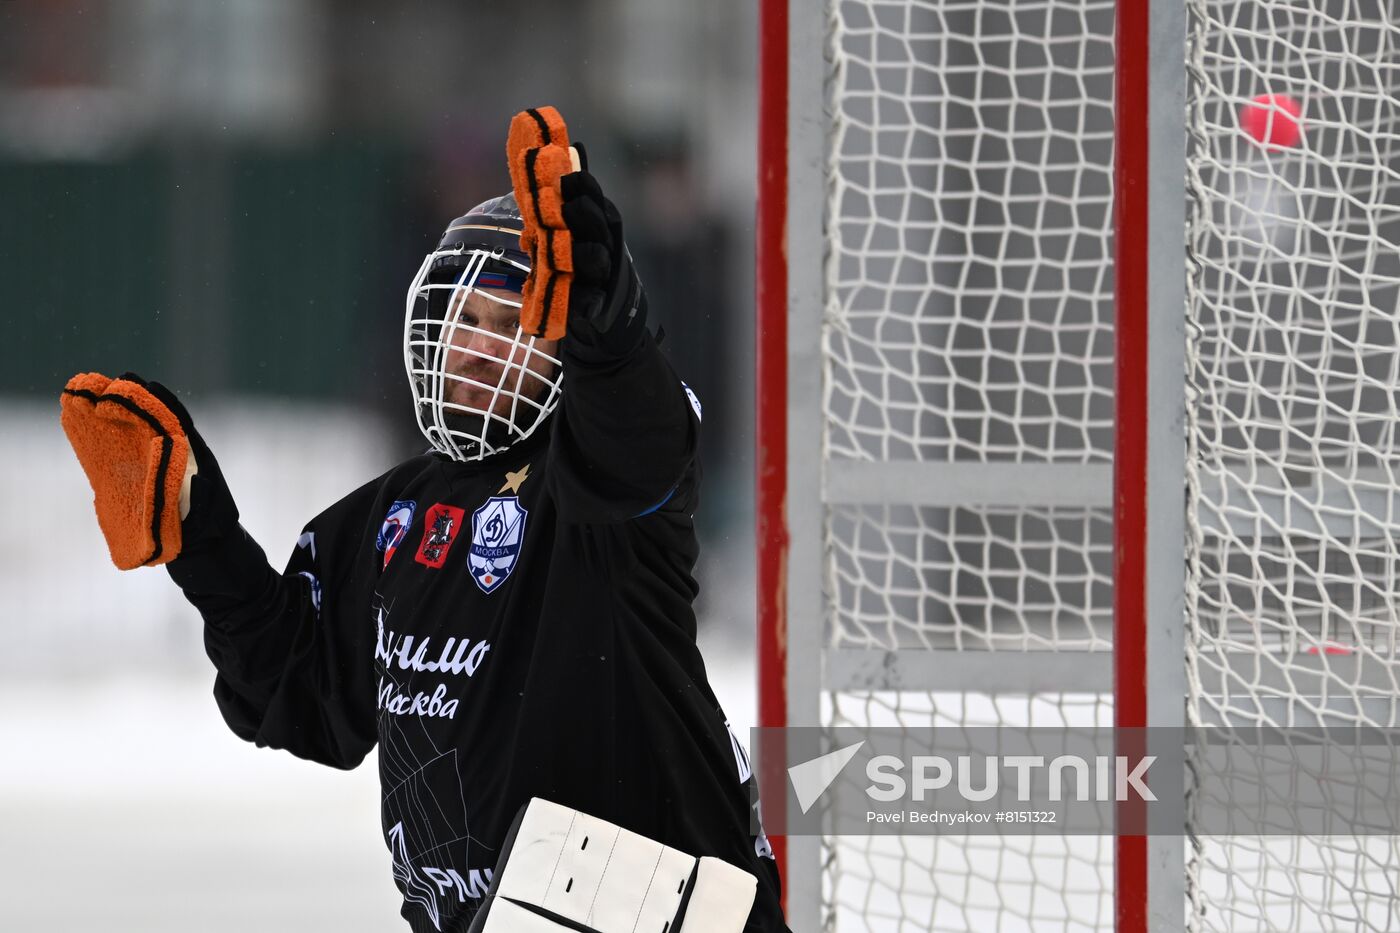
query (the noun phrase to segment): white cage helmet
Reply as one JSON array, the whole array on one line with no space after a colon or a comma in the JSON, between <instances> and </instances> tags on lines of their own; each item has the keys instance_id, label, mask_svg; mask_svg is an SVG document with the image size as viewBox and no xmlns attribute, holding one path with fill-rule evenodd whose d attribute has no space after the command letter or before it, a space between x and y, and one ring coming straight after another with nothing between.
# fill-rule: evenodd
<instances>
[{"instance_id":1,"label":"white cage helmet","mask_svg":"<svg viewBox=\"0 0 1400 933\"><path fill-rule=\"evenodd\" d=\"M478 460L501 451L537 430L558 403L561 389L561 361L536 346L536 337L522 334L518 322L521 289L530 269L528 256L520 250L521 215L512 193L482 203L449 225L436 249L426 257L407 291L403 354L420 429L435 449L459 461Z\"/></svg>"}]
</instances>

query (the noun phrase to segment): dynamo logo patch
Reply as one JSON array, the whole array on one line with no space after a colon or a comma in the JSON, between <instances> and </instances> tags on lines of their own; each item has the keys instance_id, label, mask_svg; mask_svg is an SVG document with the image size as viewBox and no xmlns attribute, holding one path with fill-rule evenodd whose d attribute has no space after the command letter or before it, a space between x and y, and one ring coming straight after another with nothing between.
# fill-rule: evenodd
<instances>
[{"instance_id":1,"label":"dynamo logo patch","mask_svg":"<svg viewBox=\"0 0 1400 933\"><path fill-rule=\"evenodd\" d=\"M381 569L386 568L390 560L412 524L416 510L416 503L412 500L396 500L392 504L381 526L376 542L376 549L384 554Z\"/></svg>"},{"instance_id":2,"label":"dynamo logo patch","mask_svg":"<svg viewBox=\"0 0 1400 933\"><path fill-rule=\"evenodd\" d=\"M469 552L469 571L483 593L492 593L510 574L517 564L528 512L520 506L517 496L490 498L472 514L472 540Z\"/></svg>"}]
</instances>

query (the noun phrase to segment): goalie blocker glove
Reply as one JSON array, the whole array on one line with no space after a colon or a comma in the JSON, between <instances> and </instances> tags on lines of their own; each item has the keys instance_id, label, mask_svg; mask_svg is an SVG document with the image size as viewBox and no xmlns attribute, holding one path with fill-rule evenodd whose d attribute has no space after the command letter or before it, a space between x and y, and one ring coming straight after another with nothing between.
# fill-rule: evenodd
<instances>
[{"instance_id":1,"label":"goalie blocker glove","mask_svg":"<svg viewBox=\"0 0 1400 933\"><path fill-rule=\"evenodd\" d=\"M624 241L621 217L614 204L605 197L598 182L586 169L586 160L583 170L564 176L560 182L563 201L562 214L572 236L574 277L569 305L567 342L571 354L586 361L620 357L632 352L644 338L647 298ZM575 144L583 159L583 145Z\"/></svg>"},{"instance_id":2,"label":"goalie blocker glove","mask_svg":"<svg viewBox=\"0 0 1400 933\"><path fill-rule=\"evenodd\" d=\"M196 430L186 409L169 389L128 372L113 380L98 373L82 373L69 380L60 396L61 423L93 490L96 513L114 563L120 569L161 565L197 548L237 524L238 514L214 457Z\"/></svg>"}]
</instances>

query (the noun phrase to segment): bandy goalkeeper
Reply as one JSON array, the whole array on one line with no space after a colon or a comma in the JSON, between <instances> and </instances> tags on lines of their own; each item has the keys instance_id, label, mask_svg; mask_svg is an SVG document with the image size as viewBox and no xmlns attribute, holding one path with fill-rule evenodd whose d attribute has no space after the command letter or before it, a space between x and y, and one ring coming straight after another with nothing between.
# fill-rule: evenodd
<instances>
[{"instance_id":1,"label":"bandy goalkeeper","mask_svg":"<svg viewBox=\"0 0 1400 933\"><path fill-rule=\"evenodd\" d=\"M710 686L697 645L694 611L700 403L667 364L647 326L646 296L623 241L620 217L584 164L580 169L515 179L515 193L486 201L452 222L409 286L404 329L404 356L419 427L433 447L351 492L307 524L280 574L244 529L213 454L171 391L135 377L75 376L63 393L63 423L94 488L99 519L118 567L162 564L203 618L206 649L217 670L214 695L227 726L246 740L338 768L354 768L378 744L383 828L406 918L415 932L467 931L500 870L518 813L532 797L558 804L697 857L712 856L758 879L745 931L785 931L775 865L764 834L751 832L750 765ZM557 149L565 128L531 111L542 152ZM520 326L532 296L545 319ZM710 930L692 915L683 929Z\"/></svg>"}]
</instances>

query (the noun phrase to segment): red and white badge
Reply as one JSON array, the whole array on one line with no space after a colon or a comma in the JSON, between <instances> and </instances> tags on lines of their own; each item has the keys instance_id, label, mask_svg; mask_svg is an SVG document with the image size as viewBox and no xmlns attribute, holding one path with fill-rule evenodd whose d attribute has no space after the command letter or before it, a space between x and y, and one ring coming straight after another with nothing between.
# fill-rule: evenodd
<instances>
[{"instance_id":1,"label":"red and white badge","mask_svg":"<svg viewBox=\"0 0 1400 933\"><path fill-rule=\"evenodd\" d=\"M448 553L462 526L464 517L464 509L457 507L439 503L430 507L425 514L423 539L416 555L417 562L432 568L441 568L448 557Z\"/></svg>"}]
</instances>

